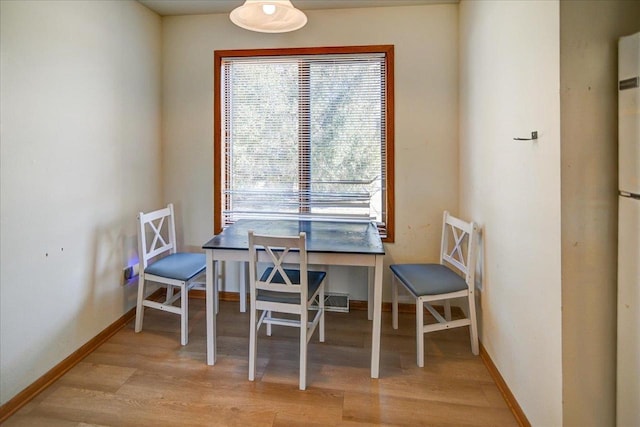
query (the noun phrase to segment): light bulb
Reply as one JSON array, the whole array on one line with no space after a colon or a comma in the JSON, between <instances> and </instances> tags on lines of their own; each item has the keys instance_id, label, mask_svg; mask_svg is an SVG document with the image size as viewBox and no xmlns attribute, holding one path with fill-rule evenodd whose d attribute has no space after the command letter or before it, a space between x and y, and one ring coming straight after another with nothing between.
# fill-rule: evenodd
<instances>
[{"instance_id":1,"label":"light bulb","mask_svg":"<svg viewBox=\"0 0 640 427\"><path fill-rule=\"evenodd\" d=\"M276 6L272 4L263 4L262 7L263 12L267 15L271 15L275 13L276 9Z\"/></svg>"}]
</instances>

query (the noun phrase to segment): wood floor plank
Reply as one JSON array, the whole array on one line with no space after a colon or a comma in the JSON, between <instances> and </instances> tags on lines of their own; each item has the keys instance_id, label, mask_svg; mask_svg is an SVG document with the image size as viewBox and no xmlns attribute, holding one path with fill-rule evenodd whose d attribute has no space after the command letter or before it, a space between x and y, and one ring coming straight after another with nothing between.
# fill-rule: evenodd
<instances>
[{"instance_id":1,"label":"wood floor plank","mask_svg":"<svg viewBox=\"0 0 640 427\"><path fill-rule=\"evenodd\" d=\"M120 388L135 371L135 368L125 368L117 366L81 362L67 372L58 382L62 385L88 389L115 392Z\"/></svg>"},{"instance_id":2,"label":"wood floor plank","mask_svg":"<svg viewBox=\"0 0 640 427\"><path fill-rule=\"evenodd\" d=\"M493 425L506 427L518 425L512 414L505 408L481 407L459 404L436 402L426 400L392 396L376 396L370 393L345 393L344 419L353 421L370 423L415 426L480 426Z\"/></svg>"},{"instance_id":3,"label":"wood floor plank","mask_svg":"<svg viewBox=\"0 0 640 427\"><path fill-rule=\"evenodd\" d=\"M171 399L151 397L140 395L135 397L123 396L117 394L90 390L61 387L58 391L47 398L40 406L37 413L50 415L75 421L116 426L138 426L143 425L166 426L174 426L178 425L191 426L226 425L271 425L274 417L274 412L270 410L257 414L252 414L248 417L230 407L225 407L197 401L188 401L184 399Z\"/></svg>"},{"instance_id":4,"label":"wood floor plank","mask_svg":"<svg viewBox=\"0 0 640 427\"><path fill-rule=\"evenodd\" d=\"M216 366L206 366L206 338L204 300L190 300L190 321L189 344L180 346L179 317L147 309L142 333L133 333L133 321L99 347L45 391L7 420L6 426L202 426L261 426L328 425L357 426L380 425L479 426L509 426L518 425L480 358L471 354L468 331L462 329L428 334L425 338L425 368L417 367L415 359L415 320L411 312L400 314L400 329L391 329L390 313L383 313L380 379L370 379L371 324L365 311L326 314L326 342L319 343L316 336L312 337L309 349L307 391L298 391L298 331L293 328L274 328L273 336L267 337L262 330L258 340L258 368L255 382L248 381L248 313L240 313L237 303L221 301L218 319L218 356Z\"/></svg>"},{"instance_id":5,"label":"wood floor plank","mask_svg":"<svg viewBox=\"0 0 640 427\"><path fill-rule=\"evenodd\" d=\"M14 415L8 422L2 425L14 427L100 427L100 424L91 424L55 418L50 416L34 416Z\"/></svg>"}]
</instances>

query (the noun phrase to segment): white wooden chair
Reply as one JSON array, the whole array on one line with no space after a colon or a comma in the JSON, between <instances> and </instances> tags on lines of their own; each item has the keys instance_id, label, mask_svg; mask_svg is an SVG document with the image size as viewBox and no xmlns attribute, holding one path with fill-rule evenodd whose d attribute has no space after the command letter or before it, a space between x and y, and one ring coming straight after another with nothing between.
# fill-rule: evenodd
<instances>
[{"instance_id":1,"label":"white wooden chair","mask_svg":"<svg viewBox=\"0 0 640 427\"><path fill-rule=\"evenodd\" d=\"M306 390L307 344L319 324L319 340L324 343L324 280L326 275L325 271L308 271L307 266L306 233L302 232L297 237L283 237L256 235L253 231L249 231L249 239L250 309L249 378L250 382L255 379L257 356L257 334L262 324L267 324L267 335L271 337L271 325L291 326L300 328L300 352L299 385L300 390ZM316 296L318 296L319 306L313 318L310 322L308 312ZM261 275L258 275L258 257L263 254L259 262L264 262L266 257L268 266ZM273 313L285 313L297 315L299 319L275 317ZM298 252L297 259L291 260L294 251ZM285 263L292 267L296 264L298 268L284 268ZM263 311L258 320L257 315L259 310Z\"/></svg>"},{"instance_id":2,"label":"white wooden chair","mask_svg":"<svg viewBox=\"0 0 640 427\"><path fill-rule=\"evenodd\" d=\"M177 252L174 213L174 209L171 203L165 208L147 213L140 212L138 218L139 223L138 236L140 271L139 277L135 329L135 333L142 330L144 311L145 307L161 310L180 315L181 321L181 344L186 345L188 341L188 290L196 286L204 289L205 279L202 275L205 271L206 263L205 254ZM167 287L165 302L159 302L146 299L145 285L148 280ZM173 304L179 299L179 307ZM174 294L174 288L180 291ZM148 234L153 237L147 240Z\"/></svg>"},{"instance_id":3,"label":"white wooden chair","mask_svg":"<svg viewBox=\"0 0 640 427\"><path fill-rule=\"evenodd\" d=\"M416 319L417 363L419 367L424 367L424 333L458 327L469 326L472 351L476 356L479 352L474 292L478 226L474 222L468 223L452 216L445 210L443 217L440 258L440 264L397 264L389 266L393 274L392 285L392 320L394 329L398 329L398 282L416 299ZM451 319L450 300L461 297L468 298L468 317L456 320ZM438 323L424 325L423 306L434 316ZM430 303L436 301L444 301L445 318L441 316Z\"/></svg>"}]
</instances>

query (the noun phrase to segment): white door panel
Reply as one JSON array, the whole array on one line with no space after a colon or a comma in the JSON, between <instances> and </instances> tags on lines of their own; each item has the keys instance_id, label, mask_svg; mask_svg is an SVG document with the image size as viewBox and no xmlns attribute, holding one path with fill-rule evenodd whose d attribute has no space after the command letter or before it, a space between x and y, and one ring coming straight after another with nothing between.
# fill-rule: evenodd
<instances>
[{"instance_id":1,"label":"white door panel","mask_svg":"<svg viewBox=\"0 0 640 427\"><path fill-rule=\"evenodd\" d=\"M617 401L617 426L640 426L640 200L626 197L619 197L619 228L618 251L618 320Z\"/></svg>"}]
</instances>

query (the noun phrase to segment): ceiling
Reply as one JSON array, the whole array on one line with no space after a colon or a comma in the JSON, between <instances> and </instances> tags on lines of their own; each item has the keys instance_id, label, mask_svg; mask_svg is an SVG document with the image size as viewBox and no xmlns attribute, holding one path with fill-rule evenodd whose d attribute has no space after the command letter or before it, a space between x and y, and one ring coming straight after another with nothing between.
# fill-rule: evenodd
<instances>
[{"instance_id":1,"label":"ceiling","mask_svg":"<svg viewBox=\"0 0 640 427\"><path fill-rule=\"evenodd\" d=\"M207 14L220 13L228 13L235 8L243 4L245 0L137 0L142 4L162 16L179 15ZM372 7L405 6L445 3L457 3L459 0L291 0L295 7L302 10L351 8Z\"/></svg>"}]
</instances>

